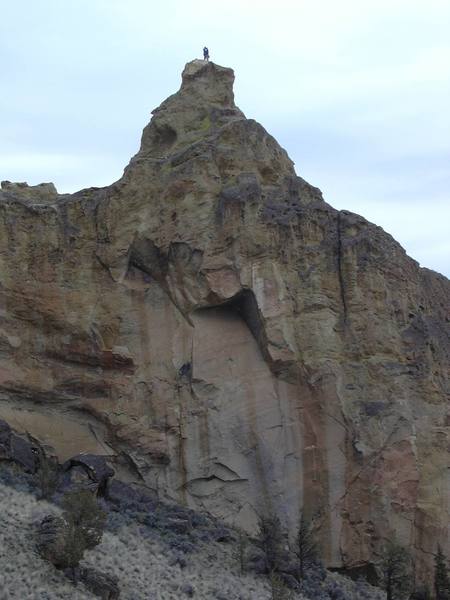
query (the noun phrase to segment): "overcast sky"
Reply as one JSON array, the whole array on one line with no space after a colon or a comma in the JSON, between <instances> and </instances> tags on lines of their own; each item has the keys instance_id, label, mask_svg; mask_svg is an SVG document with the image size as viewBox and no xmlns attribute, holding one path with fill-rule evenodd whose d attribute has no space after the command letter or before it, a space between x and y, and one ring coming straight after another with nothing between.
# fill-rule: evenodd
<instances>
[{"instance_id":1,"label":"overcast sky","mask_svg":"<svg viewBox=\"0 0 450 600\"><path fill-rule=\"evenodd\" d=\"M202 46L209 45L212 61L236 70L235 97L238 105L248 117L257 119L279 141L295 162L297 173L323 190L325 199L336 208L351 210L384 227L420 264L450 276L450 0L233 0L223 1L173 0L0 0L0 178L32 184L53 180L60 192L72 192L85 187L106 185L118 179L130 158L138 149L141 132L150 117L150 111L179 88L181 71L186 61L201 57Z\"/></svg>"}]
</instances>

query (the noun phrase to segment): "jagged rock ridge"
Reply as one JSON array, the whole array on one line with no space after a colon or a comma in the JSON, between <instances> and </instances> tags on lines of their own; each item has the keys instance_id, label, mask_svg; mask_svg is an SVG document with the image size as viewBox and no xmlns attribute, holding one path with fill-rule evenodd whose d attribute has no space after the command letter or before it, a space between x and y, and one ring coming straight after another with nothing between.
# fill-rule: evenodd
<instances>
[{"instance_id":1,"label":"jagged rock ridge","mask_svg":"<svg viewBox=\"0 0 450 600\"><path fill-rule=\"evenodd\" d=\"M394 534L415 552L418 568L428 561L437 541L448 543L449 504L449 281L435 272L420 268L387 233L358 216L326 205L319 190L298 177L287 154L259 123L245 117L234 103L232 70L195 60L185 67L181 89L158 108L143 134L141 147L119 181L103 189L89 188L71 195L58 195L51 183L32 187L4 182L0 196L0 418L43 442L63 460L81 452L108 456L121 478L142 481L163 495L252 529L259 511L274 510L292 526L302 505L320 527L329 566L352 568L377 561L384 539Z\"/></svg>"}]
</instances>

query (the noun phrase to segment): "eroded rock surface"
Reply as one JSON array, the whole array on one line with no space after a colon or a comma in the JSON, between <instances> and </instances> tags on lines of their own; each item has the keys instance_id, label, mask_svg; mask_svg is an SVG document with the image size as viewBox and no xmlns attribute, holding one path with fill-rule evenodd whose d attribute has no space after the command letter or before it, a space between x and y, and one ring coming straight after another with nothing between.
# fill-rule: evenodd
<instances>
[{"instance_id":1,"label":"eroded rock surface","mask_svg":"<svg viewBox=\"0 0 450 600\"><path fill-rule=\"evenodd\" d=\"M414 551L419 569L429 560L437 541L448 545L449 501L449 281L439 274L420 268L388 234L359 216L326 205L319 190L298 177L287 154L259 123L245 117L234 103L232 70L195 60L185 67L181 89L158 108L144 132L140 149L119 181L103 189L89 188L71 195L57 195L53 187L4 183L0 195L0 417L54 451L61 461L80 453L106 456L122 480L143 482L165 497L199 508L251 529L259 512L271 509L292 527L301 506L314 517L322 536L329 566L353 568L377 560L383 542L394 534Z\"/></svg>"}]
</instances>

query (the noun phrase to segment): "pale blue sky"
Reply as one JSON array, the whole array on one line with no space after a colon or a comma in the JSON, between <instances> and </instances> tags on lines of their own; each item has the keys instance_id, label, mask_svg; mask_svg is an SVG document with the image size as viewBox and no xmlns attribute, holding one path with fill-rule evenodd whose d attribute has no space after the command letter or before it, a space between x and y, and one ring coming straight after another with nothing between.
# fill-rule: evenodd
<instances>
[{"instance_id":1,"label":"pale blue sky","mask_svg":"<svg viewBox=\"0 0 450 600\"><path fill-rule=\"evenodd\" d=\"M0 56L1 60L0 129L0 178L33 184L52 180L60 192L71 192L84 187L106 185L119 178L125 165L138 148L141 131L150 118L150 111L179 88L181 70L187 61L200 56L203 45L209 45L212 60L236 70L235 101L248 117L256 118L274 135L296 163L297 173L322 190L327 201L337 208L351 209L385 228L421 264L450 276L450 2L446 0L275 0L212 2L173 0L158 2L138 0L0 0Z\"/></svg>"}]
</instances>

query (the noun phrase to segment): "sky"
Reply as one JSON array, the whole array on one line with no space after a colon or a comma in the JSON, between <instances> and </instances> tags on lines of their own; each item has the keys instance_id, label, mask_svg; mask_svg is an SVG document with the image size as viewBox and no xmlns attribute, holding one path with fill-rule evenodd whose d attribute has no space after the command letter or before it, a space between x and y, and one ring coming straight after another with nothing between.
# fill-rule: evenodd
<instances>
[{"instance_id":1,"label":"sky","mask_svg":"<svg viewBox=\"0 0 450 600\"><path fill-rule=\"evenodd\" d=\"M325 200L334 207L359 213L388 232L423 266L450 275L450 0L229 0L225 1L171 0L0 0L0 179L34 184L52 180L62 194L87 187L108 185L119 178L132 155L137 152L143 127L149 121L151 111L179 88L184 63L201 56L203 45L208 45L212 61L235 69L235 101L247 116L260 122L284 147L296 165L297 174L322 190Z\"/></svg>"}]
</instances>

